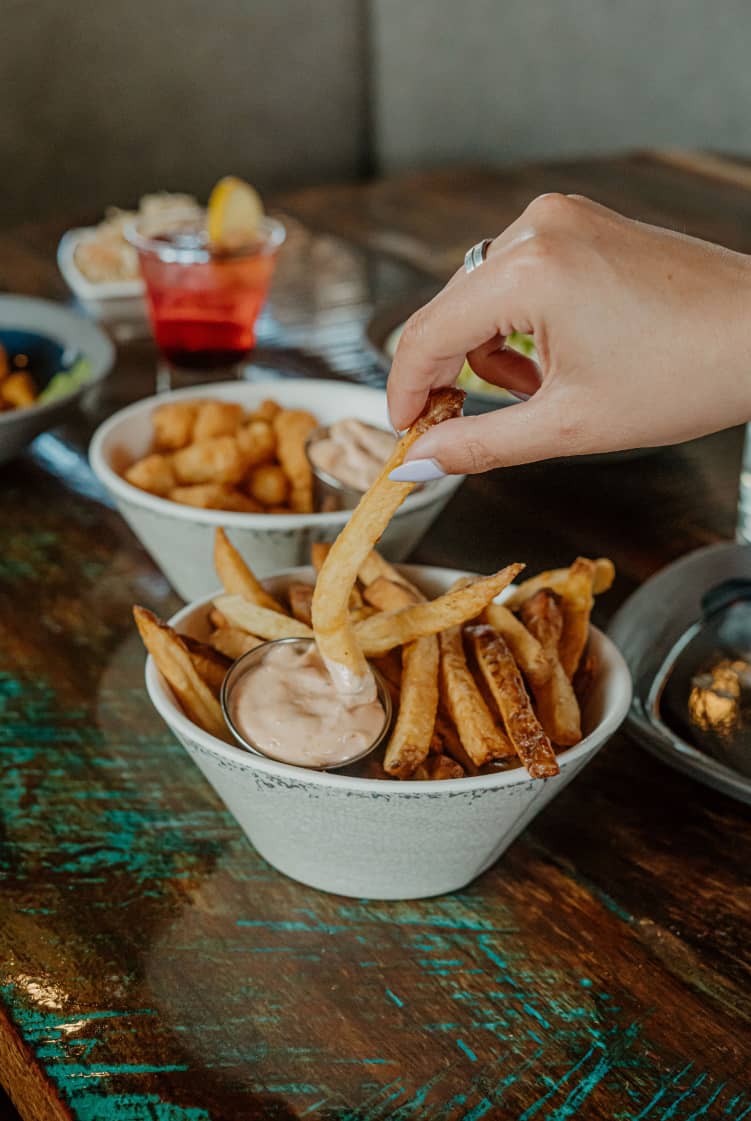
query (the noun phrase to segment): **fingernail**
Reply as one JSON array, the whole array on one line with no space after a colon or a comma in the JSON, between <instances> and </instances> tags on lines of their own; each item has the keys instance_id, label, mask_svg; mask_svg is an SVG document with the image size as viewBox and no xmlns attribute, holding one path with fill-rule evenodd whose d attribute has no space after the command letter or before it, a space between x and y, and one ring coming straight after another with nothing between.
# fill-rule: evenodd
<instances>
[{"instance_id":1,"label":"fingernail","mask_svg":"<svg viewBox=\"0 0 751 1121\"><path fill-rule=\"evenodd\" d=\"M399 429L395 426L390 411L387 404L387 411L388 421L391 428L397 438L400 438L402 434Z\"/></svg>"},{"instance_id":2,"label":"fingernail","mask_svg":"<svg viewBox=\"0 0 751 1121\"><path fill-rule=\"evenodd\" d=\"M530 394L514 391L509 389L508 392L516 399L521 402L526 402L530 400L531 396Z\"/></svg>"},{"instance_id":3,"label":"fingernail","mask_svg":"<svg viewBox=\"0 0 751 1121\"><path fill-rule=\"evenodd\" d=\"M434 459L416 459L404 463L392 471L389 476L392 481L401 482L424 482L436 480L445 477L446 473Z\"/></svg>"}]
</instances>

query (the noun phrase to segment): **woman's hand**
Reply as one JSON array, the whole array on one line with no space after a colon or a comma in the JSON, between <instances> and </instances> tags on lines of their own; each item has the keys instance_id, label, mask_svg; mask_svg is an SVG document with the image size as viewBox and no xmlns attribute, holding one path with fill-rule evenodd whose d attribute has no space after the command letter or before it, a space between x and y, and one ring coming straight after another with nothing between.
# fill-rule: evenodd
<instances>
[{"instance_id":1,"label":"woman's hand","mask_svg":"<svg viewBox=\"0 0 751 1121\"><path fill-rule=\"evenodd\" d=\"M631 220L583 198L550 194L539 197L490 245L485 263L468 275L462 268L429 304L410 318L401 337L389 379L388 396L392 424L403 430L418 415L431 389L454 383L466 356L477 375L531 399L522 404L480 416L455 419L436 427L416 442L394 477L420 481L447 473L470 473L547 458L679 442L751 419L751 258L711 244ZM504 338L514 330L533 334L540 366L504 347Z\"/></svg>"}]
</instances>

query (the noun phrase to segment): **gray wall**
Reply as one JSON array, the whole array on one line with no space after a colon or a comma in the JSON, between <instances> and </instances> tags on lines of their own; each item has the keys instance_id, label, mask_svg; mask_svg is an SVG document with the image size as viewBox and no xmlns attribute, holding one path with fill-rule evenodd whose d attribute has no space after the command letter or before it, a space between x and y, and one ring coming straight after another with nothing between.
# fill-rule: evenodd
<instances>
[{"instance_id":1,"label":"gray wall","mask_svg":"<svg viewBox=\"0 0 751 1121\"><path fill-rule=\"evenodd\" d=\"M725 151L751 151L751 4L744 0L403 0L372 0L375 120L378 152L384 169L437 164L464 158L480 158L500 162L655 145L703 146Z\"/></svg>"},{"instance_id":2,"label":"gray wall","mask_svg":"<svg viewBox=\"0 0 751 1121\"><path fill-rule=\"evenodd\" d=\"M0 0L0 222L31 214L128 203L154 187L205 193L219 175L234 172L265 186L355 177L363 167L365 68L362 0L117 0Z\"/></svg>"},{"instance_id":3,"label":"gray wall","mask_svg":"<svg viewBox=\"0 0 751 1121\"><path fill-rule=\"evenodd\" d=\"M502 162L658 144L693 145L751 153L751 3L747 0L415 0L0 0L0 225L29 215L95 213L109 203L131 204L144 191L160 188L192 190L203 196L219 175L235 171L265 188L357 177L372 168L388 170L471 158Z\"/></svg>"}]
</instances>

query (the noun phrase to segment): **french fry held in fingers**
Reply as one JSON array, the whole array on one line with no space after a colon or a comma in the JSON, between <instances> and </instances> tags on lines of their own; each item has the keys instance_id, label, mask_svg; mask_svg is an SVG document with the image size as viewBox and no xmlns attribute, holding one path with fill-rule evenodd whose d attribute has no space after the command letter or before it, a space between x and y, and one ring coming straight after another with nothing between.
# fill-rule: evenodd
<instances>
[{"instance_id":1,"label":"french fry held in fingers","mask_svg":"<svg viewBox=\"0 0 751 1121\"><path fill-rule=\"evenodd\" d=\"M231 626L244 630L267 641L291 637L313 637L313 632L306 624L279 612L249 601L238 595L221 595L213 602L226 618Z\"/></svg>"},{"instance_id":2,"label":"french fry held in fingers","mask_svg":"<svg viewBox=\"0 0 751 1121\"><path fill-rule=\"evenodd\" d=\"M547 588L558 593L562 592L570 573L570 568L562 568L545 571L525 581L513 589L513 593L505 600L505 606L513 610L519 610L523 603L538 591ZM592 562L595 566L592 587L592 592L596 595L603 593L611 587L615 577L615 568L613 562L608 558L598 558Z\"/></svg>"},{"instance_id":3,"label":"french fry held in fingers","mask_svg":"<svg viewBox=\"0 0 751 1121\"><path fill-rule=\"evenodd\" d=\"M318 648L339 691L355 694L363 690L372 694L374 683L348 613L349 597L361 566L387 526L394 513L414 488L415 484L393 482L388 475L402 462L408 450L419 437L435 425L460 413L465 393L455 389L441 389L431 394L421 416L399 441L393 453L368 491L363 497L331 548L319 574L313 601L313 622ZM379 617L375 616L358 625L367 626Z\"/></svg>"},{"instance_id":4,"label":"french fry held in fingers","mask_svg":"<svg viewBox=\"0 0 751 1121\"><path fill-rule=\"evenodd\" d=\"M229 595L241 596L250 602L280 613L285 613L281 604L267 592L230 541L224 529L218 528L215 535L214 556L214 565L221 584Z\"/></svg>"},{"instance_id":5,"label":"french fry held in fingers","mask_svg":"<svg viewBox=\"0 0 751 1121\"><path fill-rule=\"evenodd\" d=\"M190 653L184 641L172 628L158 619L153 613L142 607L134 606L133 613L141 638L160 672L168 683L187 717L205 731L223 740L227 740L227 730L219 702L194 666Z\"/></svg>"},{"instance_id":6,"label":"french fry held in fingers","mask_svg":"<svg viewBox=\"0 0 751 1121\"><path fill-rule=\"evenodd\" d=\"M464 651L461 628L457 626L442 631L439 636L440 646L440 677L444 701L458 733L463 748L474 764L479 767L491 759L513 756L514 749L505 734L497 725L482 696L468 667Z\"/></svg>"},{"instance_id":7,"label":"french fry held in fingers","mask_svg":"<svg viewBox=\"0 0 751 1121\"><path fill-rule=\"evenodd\" d=\"M384 758L384 769L391 775L402 778L408 778L418 765L427 758L434 729L438 700L438 642L431 636L419 639L405 646L402 655L402 673L398 715Z\"/></svg>"},{"instance_id":8,"label":"french fry held in fingers","mask_svg":"<svg viewBox=\"0 0 751 1121\"><path fill-rule=\"evenodd\" d=\"M429 634L435 634L449 627L462 624L479 616L487 605L509 584L524 566L520 564L512 564L492 575L480 578L462 587L451 590L431 601L411 605L396 611L381 612L358 624L354 631L355 641L367 657L375 656ZM316 599L314 595L314 624Z\"/></svg>"},{"instance_id":9,"label":"french fry held in fingers","mask_svg":"<svg viewBox=\"0 0 751 1121\"><path fill-rule=\"evenodd\" d=\"M520 620L503 604L490 603L483 613L481 620L494 628L505 640L524 675L530 684L541 685L550 678L552 671L550 663L539 641L531 634Z\"/></svg>"},{"instance_id":10,"label":"french fry held in fingers","mask_svg":"<svg viewBox=\"0 0 751 1121\"><path fill-rule=\"evenodd\" d=\"M558 646L563 628L563 617L556 594L549 589L542 589L524 603L522 607L522 617L527 627L539 640L551 665L551 677L546 683L533 687L539 719L548 736L559 747L572 746L581 740L581 719L579 705L571 683L565 673L558 657Z\"/></svg>"},{"instance_id":11,"label":"french fry held in fingers","mask_svg":"<svg viewBox=\"0 0 751 1121\"><path fill-rule=\"evenodd\" d=\"M501 714L506 731L517 754L532 778L550 777L559 773L559 766L551 743L534 712L517 665L504 639L486 623L468 628L467 632L472 644L477 664L487 683Z\"/></svg>"},{"instance_id":12,"label":"french fry held in fingers","mask_svg":"<svg viewBox=\"0 0 751 1121\"><path fill-rule=\"evenodd\" d=\"M351 590L349 602L349 608L352 621L356 621L360 617L365 617L372 612L364 612L365 604L359 588L355 585ZM311 545L311 563L318 575L331 548L331 543L316 542Z\"/></svg>"},{"instance_id":13,"label":"french fry held in fingers","mask_svg":"<svg viewBox=\"0 0 751 1121\"><path fill-rule=\"evenodd\" d=\"M213 631L209 639L209 645L233 661L262 644L264 640L252 635L245 631L225 624Z\"/></svg>"},{"instance_id":14,"label":"french fry held in fingers","mask_svg":"<svg viewBox=\"0 0 751 1121\"><path fill-rule=\"evenodd\" d=\"M559 659L567 678L573 679L587 643L590 617L594 601L593 594L595 562L580 556L570 567L568 577L562 589L563 631L558 648Z\"/></svg>"}]
</instances>

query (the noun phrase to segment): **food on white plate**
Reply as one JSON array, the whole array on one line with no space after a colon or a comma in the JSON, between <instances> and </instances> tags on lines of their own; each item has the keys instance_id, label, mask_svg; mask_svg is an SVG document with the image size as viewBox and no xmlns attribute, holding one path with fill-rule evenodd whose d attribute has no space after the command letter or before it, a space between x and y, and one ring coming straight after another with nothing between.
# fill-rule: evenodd
<instances>
[{"instance_id":1,"label":"food on white plate","mask_svg":"<svg viewBox=\"0 0 751 1121\"><path fill-rule=\"evenodd\" d=\"M115 207L107 208L105 219L97 226L94 232L83 237L75 248L73 256L75 264L82 275L92 284L106 284L116 282L137 280L140 276L137 251L126 241L124 232L127 226L136 221L145 223L145 228L152 226L157 229L167 213L179 219L194 219L202 213L198 202L189 194L161 192L142 196L137 211L125 210Z\"/></svg>"}]
</instances>

